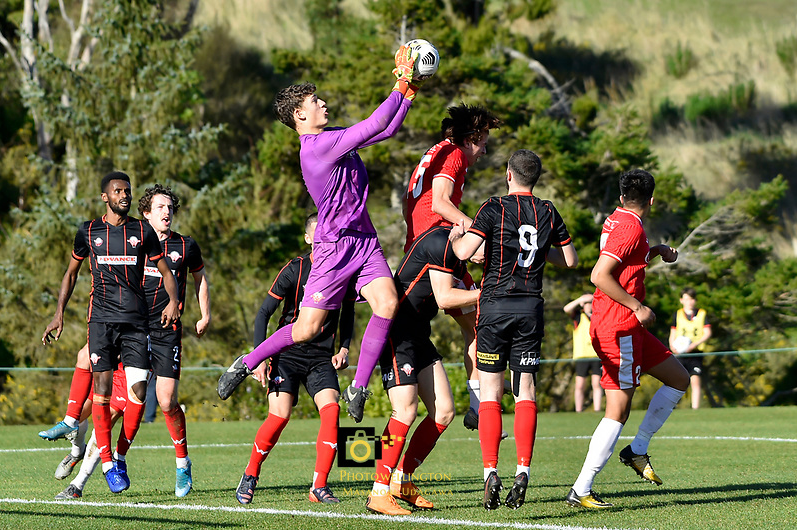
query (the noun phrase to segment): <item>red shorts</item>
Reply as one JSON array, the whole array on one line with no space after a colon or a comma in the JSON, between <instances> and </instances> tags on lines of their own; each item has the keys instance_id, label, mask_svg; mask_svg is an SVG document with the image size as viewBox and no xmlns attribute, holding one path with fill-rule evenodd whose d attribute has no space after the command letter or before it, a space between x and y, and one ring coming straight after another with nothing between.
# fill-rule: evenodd
<instances>
[{"instance_id":1,"label":"red shorts","mask_svg":"<svg viewBox=\"0 0 797 530\"><path fill-rule=\"evenodd\" d=\"M639 326L629 330L597 331L591 328L590 333L592 344L602 362L603 372L601 379L601 386L605 389L629 389L638 387L641 374L648 371L668 358L672 354L663 343L645 328Z\"/></svg>"},{"instance_id":2,"label":"red shorts","mask_svg":"<svg viewBox=\"0 0 797 530\"><path fill-rule=\"evenodd\" d=\"M123 413L126 407L128 394L127 388L126 377L124 370L120 364L118 369L114 371L113 382L113 386L111 400L111 407Z\"/></svg>"}]
</instances>

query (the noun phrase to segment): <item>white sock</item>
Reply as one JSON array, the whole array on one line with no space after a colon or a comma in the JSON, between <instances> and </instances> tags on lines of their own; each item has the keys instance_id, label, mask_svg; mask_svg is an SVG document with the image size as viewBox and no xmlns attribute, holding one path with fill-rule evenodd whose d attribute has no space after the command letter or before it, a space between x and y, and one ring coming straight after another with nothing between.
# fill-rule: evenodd
<instances>
[{"instance_id":1,"label":"white sock","mask_svg":"<svg viewBox=\"0 0 797 530\"><path fill-rule=\"evenodd\" d=\"M371 496L384 496L388 494L390 490L389 485L382 484L375 481L372 488Z\"/></svg>"},{"instance_id":2,"label":"white sock","mask_svg":"<svg viewBox=\"0 0 797 530\"><path fill-rule=\"evenodd\" d=\"M78 424L78 430L74 439L71 441L72 445L71 454L75 457L79 457L85 450L85 436L88 429L88 420L84 420Z\"/></svg>"},{"instance_id":3,"label":"white sock","mask_svg":"<svg viewBox=\"0 0 797 530\"><path fill-rule=\"evenodd\" d=\"M590 442L589 449L581 471L573 487L577 495L582 496L587 495L591 490L595 478L608 461L612 454L616 443L620 436L623 427L622 423L604 417L599 424L594 432Z\"/></svg>"},{"instance_id":4,"label":"white sock","mask_svg":"<svg viewBox=\"0 0 797 530\"><path fill-rule=\"evenodd\" d=\"M113 466L113 462L112 461L110 462L102 462L102 471L103 473L107 473Z\"/></svg>"},{"instance_id":5,"label":"white sock","mask_svg":"<svg viewBox=\"0 0 797 530\"><path fill-rule=\"evenodd\" d=\"M403 470L396 468L397 469L393 472L391 480L396 483L405 484L411 481L411 476L403 472Z\"/></svg>"},{"instance_id":6,"label":"white sock","mask_svg":"<svg viewBox=\"0 0 797 530\"><path fill-rule=\"evenodd\" d=\"M70 416L65 416L63 422L64 420L64 423L73 428L78 426L78 419L74 418Z\"/></svg>"},{"instance_id":7,"label":"white sock","mask_svg":"<svg viewBox=\"0 0 797 530\"><path fill-rule=\"evenodd\" d=\"M631 449L635 454L642 455L647 453L650 440L653 435L659 430L670 415L677 404L685 392L665 385L660 388L653 397L641 424L640 424L638 432L631 444Z\"/></svg>"},{"instance_id":8,"label":"white sock","mask_svg":"<svg viewBox=\"0 0 797 530\"><path fill-rule=\"evenodd\" d=\"M469 394L470 402L469 406L478 414L480 402L480 384L479 380L467 380L467 387Z\"/></svg>"},{"instance_id":9,"label":"white sock","mask_svg":"<svg viewBox=\"0 0 797 530\"><path fill-rule=\"evenodd\" d=\"M114 451L113 455L113 459L117 461L125 462L126 460L126 455L122 455L120 454L116 451Z\"/></svg>"},{"instance_id":10,"label":"white sock","mask_svg":"<svg viewBox=\"0 0 797 530\"><path fill-rule=\"evenodd\" d=\"M187 457L183 457L185 458L176 458L176 467L184 469L188 467L189 463L189 458Z\"/></svg>"},{"instance_id":11,"label":"white sock","mask_svg":"<svg viewBox=\"0 0 797 530\"><path fill-rule=\"evenodd\" d=\"M516 472L515 476L517 476L521 474L521 473L525 473L527 477L530 477L530 466L527 466L517 465Z\"/></svg>"},{"instance_id":12,"label":"white sock","mask_svg":"<svg viewBox=\"0 0 797 530\"><path fill-rule=\"evenodd\" d=\"M495 468L484 468L484 480L486 483L488 476L491 474L489 473L496 472L497 474L497 469Z\"/></svg>"},{"instance_id":13,"label":"white sock","mask_svg":"<svg viewBox=\"0 0 797 530\"><path fill-rule=\"evenodd\" d=\"M86 453L77 476L71 483L77 487L82 491L85 487L86 483L93 473L100 462L100 454L97 448L93 431L92 435L86 447Z\"/></svg>"}]
</instances>

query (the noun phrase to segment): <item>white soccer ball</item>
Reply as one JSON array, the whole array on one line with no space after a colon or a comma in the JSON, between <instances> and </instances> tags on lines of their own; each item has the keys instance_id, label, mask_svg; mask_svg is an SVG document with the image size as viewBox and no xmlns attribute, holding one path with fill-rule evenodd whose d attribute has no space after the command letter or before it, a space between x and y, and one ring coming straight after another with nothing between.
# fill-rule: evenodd
<instances>
[{"instance_id":1,"label":"white soccer ball","mask_svg":"<svg viewBox=\"0 0 797 530\"><path fill-rule=\"evenodd\" d=\"M414 79L421 81L427 79L436 73L438 69L440 60L438 51L434 45L423 39L414 39L406 43L406 46L418 51L418 57L414 64Z\"/></svg>"},{"instance_id":2,"label":"white soccer ball","mask_svg":"<svg viewBox=\"0 0 797 530\"><path fill-rule=\"evenodd\" d=\"M685 336L679 336L674 340L673 345L676 353L682 354L686 352L688 348L691 344L690 338Z\"/></svg>"}]
</instances>

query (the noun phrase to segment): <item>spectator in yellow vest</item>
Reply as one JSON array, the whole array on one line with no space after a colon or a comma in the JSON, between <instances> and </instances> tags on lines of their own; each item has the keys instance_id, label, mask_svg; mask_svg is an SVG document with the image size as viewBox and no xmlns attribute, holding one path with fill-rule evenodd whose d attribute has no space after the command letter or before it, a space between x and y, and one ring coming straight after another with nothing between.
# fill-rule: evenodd
<instances>
[{"instance_id":1,"label":"spectator in yellow vest","mask_svg":"<svg viewBox=\"0 0 797 530\"><path fill-rule=\"evenodd\" d=\"M593 400L593 409L600 412L603 393L600 383L601 373L601 363L592 345L589 333L593 295L585 294L569 303L562 309L572 318L574 327L573 336L573 357L575 361L575 370L576 374L574 396L576 413L584 411L585 397L587 389L587 378L591 376L591 384Z\"/></svg>"},{"instance_id":2,"label":"spectator in yellow vest","mask_svg":"<svg viewBox=\"0 0 797 530\"><path fill-rule=\"evenodd\" d=\"M675 313L669 337L669 346L690 374L691 398L692 409L698 409L700 404L703 367L703 357L682 357L683 354L692 354L704 351L705 344L712 336L711 326L707 319L705 309L697 309L696 292L693 288L684 288L681 293L680 301L682 308Z\"/></svg>"}]
</instances>

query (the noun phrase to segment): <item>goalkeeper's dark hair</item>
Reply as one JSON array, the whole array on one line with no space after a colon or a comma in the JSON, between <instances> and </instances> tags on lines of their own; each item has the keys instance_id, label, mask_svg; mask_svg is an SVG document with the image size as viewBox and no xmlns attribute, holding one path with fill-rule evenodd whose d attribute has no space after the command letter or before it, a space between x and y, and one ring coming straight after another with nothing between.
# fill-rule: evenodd
<instances>
[{"instance_id":1,"label":"goalkeeper's dark hair","mask_svg":"<svg viewBox=\"0 0 797 530\"><path fill-rule=\"evenodd\" d=\"M443 119L441 126L442 136L461 146L468 140L477 144L485 133L500 126L500 120L485 108L479 105L469 105L462 103L447 109L449 117Z\"/></svg>"},{"instance_id":2,"label":"goalkeeper's dark hair","mask_svg":"<svg viewBox=\"0 0 797 530\"><path fill-rule=\"evenodd\" d=\"M620 191L625 203L630 205L643 207L648 204L653 196L655 185L655 179L650 173L642 169L633 169L621 175L619 181Z\"/></svg>"},{"instance_id":3,"label":"goalkeeper's dark hair","mask_svg":"<svg viewBox=\"0 0 797 530\"><path fill-rule=\"evenodd\" d=\"M130 177L126 174L122 172L118 171L114 171L105 175L101 180L101 193L106 193L107 188L109 184L112 180L122 180L130 183Z\"/></svg>"},{"instance_id":4,"label":"goalkeeper's dark hair","mask_svg":"<svg viewBox=\"0 0 797 530\"><path fill-rule=\"evenodd\" d=\"M683 289L682 288L681 295L679 296L684 297L682 296L687 295L690 297L696 300L697 294L695 289L690 287L687 287Z\"/></svg>"},{"instance_id":5,"label":"goalkeeper's dark hair","mask_svg":"<svg viewBox=\"0 0 797 530\"><path fill-rule=\"evenodd\" d=\"M279 91L276 96L273 107L275 113L280 122L295 130L296 126L293 114L295 110L299 109L307 97L315 93L317 87L312 83L302 83L289 86Z\"/></svg>"},{"instance_id":6,"label":"goalkeeper's dark hair","mask_svg":"<svg viewBox=\"0 0 797 530\"><path fill-rule=\"evenodd\" d=\"M305 227L305 232L309 232L308 231L309 228L312 223L317 223L318 221L318 216L317 212L312 212L306 219L304 227Z\"/></svg>"},{"instance_id":7,"label":"goalkeeper's dark hair","mask_svg":"<svg viewBox=\"0 0 797 530\"><path fill-rule=\"evenodd\" d=\"M537 154L530 150L525 149L521 149L512 154L508 162L508 167L511 171L513 176L521 186L527 187L531 189L535 186L540 176L542 168L541 161Z\"/></svg>"},{"instance_id":8,"label":"goalkeeper's dark hair","mask_svg":"<svg viewBox=\"0 0 797 530\"><path fill-rule=\"evenodd\" d=\"M180 207L179 198L173 190L167 186L165 187L160 184L155 184L155 185L146 189L139 201L138 208L139 213L143 216L145 212L150 212L153 197L160 194L169 197L172 201L173 209L173 213L176 214Z\"/></svg>"}]
</instances>

